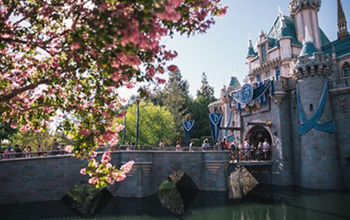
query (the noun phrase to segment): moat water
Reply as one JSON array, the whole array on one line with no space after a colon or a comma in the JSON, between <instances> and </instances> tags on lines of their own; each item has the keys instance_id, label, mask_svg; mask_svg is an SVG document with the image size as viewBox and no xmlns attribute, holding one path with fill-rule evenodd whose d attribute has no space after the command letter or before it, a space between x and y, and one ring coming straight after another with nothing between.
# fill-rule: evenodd
<instances>
[{"instance_id":1,"label":"moat water","mask_svg":"<svg viewBox=\"0 0 350 220\"><path fill-rule=\"evenodd\" d=\"M340 191L342 192L307 190L298 188L290 187L285 188L262 185L258 185L244 199L234 200L228 199L228 192L217 193L207 192L200 192L179 186L173 189L168 189L157 194L140 199L112 197L108 192L103 193L90 204L85 200L80 202L80 204L74 203L66 199L59 201L30 203L22 204L0 205L0 219L12 220L51 219L87 219L110 220L142 220L161 219L216 220L302 220L350 220L350 191Z\"/></svg>"}]
</instances>

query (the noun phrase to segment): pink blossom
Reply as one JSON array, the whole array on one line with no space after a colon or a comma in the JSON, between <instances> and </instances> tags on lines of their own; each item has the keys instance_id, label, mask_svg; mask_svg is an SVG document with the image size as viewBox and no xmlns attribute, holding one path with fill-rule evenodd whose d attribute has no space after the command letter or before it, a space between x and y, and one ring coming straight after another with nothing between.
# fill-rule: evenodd
<instances>
[{"instance_id":1,"label":"pink blossom","mask_svg":"<svg viewBox=\"0 0 350 220\"><path fill-rule=\"evenodd\" d=\"M92 151L91 153L91 157L94 158L97 156L97 152L96 151Z\"/></svg>"},{"instance_id":2,"label":"pink blossom","mask_svg":"<svg viewBox=\"0 0 350 220\"><path fill-rule=\"evenodd\" d=\"M65 151L69 153L71 153L74 148L70 145L68 145L65 147Z\"/></svg>"},{"instance_id":3,"label":"pink blossom","mask_svg":"<svg viewBox=\"0 0 350 220\"><path fill-rule=\"evenodd\" d=\"M166 82L166 80L164 79L158 78L160 77L155 77L155 78L159 84L165 84Z\"/></svg>"},{"instance_id":4,"label":"pink blossom","mask_svg":"<svg viewBox=\"0 0 350 220\"><path fill-rule=\"evenodd\" d=\"M92 177L94 178L90 178L88 181L89 184L93 185L97 183L98 179L97 177Z\"/></svg>"},{"instance_id":5,"label":"pink blossom","mask_svg":"<svg viewBox=\"0 0 350 220\"><path fill-rule=\"evenodd\" d=\"M168 68L168 69L170 72L174 72L178 70L178 67L175 65L170 65Z\"/></svg>"},{"instance_id":6,"label":"pink blossom","mask_svg":"<svg viewBox=\"0 0 350 220\"><path fill-rule=\"evenodd\" d=\"M17 127L17 123L13 122L12 122L10 126L11 126L12 129L16 129Z\"/></svg>"},{"instance_id":7,"label":"pink blossom","mask_svg":"<svg viewBox=\"0 0 350 220\"><path fill-rule=\"evenodd\" d=\"M112 164L111 163L107 163L106 166L106 168L111 168L112 166Z\"/></svg>"},{"instance_id":8,"label":"pink blossom","mask_svg":"<svg viewBox=\"0 0 350 220\"><path fill-rule=\"evenodd\" d=\"M115 177L116 181L117 182L123 181L126 177L126 174L124 173L117 172L113 172L112 175L114 179Z\"/></svg>"},{"instance_id":9,"label":"pink blossom","mask_svg":"<svg viewBox=\"0 0 350 220\"><path fill-rule=\"evenodd\" d=\"M98 163L93 157L92 161L92 165L95 167L99 166L98 165Z\"/></svg>"},{"instance_id":10,"label":"pink blossom","mask_svg":"<svg viewBox=\"0 0 350 220\"><path fill-rule=\"evenodd\" d=\"M106 151L103 155L101 161L103 164L107 164L111 159L110 155L112 154L108 151Z\"/></svg>"},{"instance_id":11,"label":"pink blossom","mask_svg":"<svg viewBox=\"0 0 350 220\"><path fill-rule=\"evenodd\" d=\"M132 83L128 83L127 85L126 83L126 88L130 89L134 88L134 85Z\"/></svg>"},{"instance_id":12,"label":"pink blossom","mask_svg":"<svg viewBox=\"0 0 350 220\"><path fill-rule=\"evenodd\" d=\"M90 131L86 129L80 129L79 132L86 137L90 134Z\"/></svg>"},{"instance_id":13,"label":"pink blossom","mask_svg":"<svg viewBox=\"0 0 350 220\"><path fill-rule=\"evenodd\" d=\"M84 169L81 169L80 174L85 175L86 175L86 168L82 168Z\"/></svg>"},{"instance_id":14,"label":"pink blossom","mask_svg":"<svg viewBox=\"0 0 350 220\"><path fill-rule=\"evenodd\" d=\"M70 47L72 51L73 50L77 50L80 49L80 43L78 42L73 42Z\"/></svg>"},{"instance_id":15,"label":"pink blossom","mask_svg":"<svg viewBox=\"0 0 350 220\"><path fill-rule=\"evenodd\" d=\"M127 164L122 165L121 169L123 172L124 173L129 173L132 168L134 164L134 161L130 161L126 163Z\"/></svg>"}]
</instances>

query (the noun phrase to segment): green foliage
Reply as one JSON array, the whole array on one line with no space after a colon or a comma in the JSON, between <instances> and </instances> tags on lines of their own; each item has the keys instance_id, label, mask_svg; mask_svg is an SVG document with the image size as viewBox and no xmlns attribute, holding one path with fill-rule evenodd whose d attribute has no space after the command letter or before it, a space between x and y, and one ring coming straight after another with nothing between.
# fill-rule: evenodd
<instances>
[{"instance_id":1,"label":"green foliage","mask_svg":"<svg viewBox=\"0 0 350 220\"><path fill-rule=\"evenodd\" d=\"M13 146L17 144L21 147L31 146L33 150L40 144L43 150L51 150L54 142L54 139L57 139L58 143L66 145L73 144L72 141L68 140L63 134L64 133L56 132L54 135L49 133L47 130L39 132L30 131L22 132L20 131L10 136L9 138Z\"/></svg>"},{"instance_id":2,"label":"green foliage","mask_svg":"<svg viewBox=\"0 0 350 220\"><path fill-rule=\"evenodd\" d=\"M189 85L187 81L182 79L182 75L181 75L180 71L169 72L169 79L167 83L164 88L161 98L163 98L164 105L169 112L173 115L175 123L176 129L176 135L173 141L174 144L177 140L181 140L183 143L185 142L184 137L184 133L182 125L183 121L190 119L189 108L191 104L192 100L189 95Z\"/></svg>"},{"instance_id":3,"label":"green foliage","mask_svg":"<svg viewBox=\"0 0 350 220\"><path fill-rule=\"evenodd\" d=\"M11 135L12 135L17 132L17 129L15 129L11 128L10 124L12 123L10 122L8 123L6 123L2 125L0 123L0 148L1 146L1 142L6 139L9 139Z\"/></svg>"},{"instance_id":4,"label":"green foliage","mask_svg":"<svg viewBox=\"0 0 350 220\"><path fill-rule=\"evenodd\" d=\"M152 103L162 105L166 107L168 111L170 111L174 118L176 129L176 136L173 142L180 139L182 143L185 143L184 137L184 133L182 125L183 121L191 119L195 120L194 127L192 133L192 138L197 138L199 143L198 146L202 145L202 136L209 137L211 134L209 122L209 112L208 105L217 100L214 96L214 88L210 86L207 77L205 73L202 74L202 84L200 88L197 92L197 96L195 100L189 96L189 85L186 80L183 80L180 71L169 72L169 79L163 90L158 89L154 90L150 98Z\"/></svg>"},{"instance_id":5,"label":"green foliage","mask_svg":"<svg viewBox=\"0 0 350 220\"><path fill-rule=\"evenodd\" d=\"M139 105L139 136L138 145L157 145L163 139L167 144L171 144L174 138L176 133L174 119L171 113L164 108L166 107L157 106L152 103L141 102ZM136 137L136 115L137 103L127 108L126 119L126 135L125 139L126 143L131 142L135 143ZM123 124L123 119L120 118L116 121L120 124ZM122 135L122 132L119 133Z\"/></svg>"},{"instance_id":6,"label":"green foliage","mask_svg":"<svg viewBox=\"0 0 350 220\"><path fill-rule=\"evenodd\" d=\"M191 106L191 109L192 119L195 120L195 123L192 134L192 137L197 138L199 138L203 136L210 136L211 134L209 122L209 113L208 105L217 100L214 96L214 88L209 85L207 77L205 73L203 73L202 76L202 84L200 90L197 91L197 97L194 101Z\"/></svg>"}]
</instances>

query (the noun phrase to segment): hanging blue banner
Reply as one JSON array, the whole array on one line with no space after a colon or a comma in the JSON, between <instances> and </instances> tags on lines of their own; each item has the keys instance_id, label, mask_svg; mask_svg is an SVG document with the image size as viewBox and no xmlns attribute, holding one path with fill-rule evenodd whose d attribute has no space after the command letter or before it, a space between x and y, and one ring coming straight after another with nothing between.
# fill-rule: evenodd
<instances>
[{"instance_id":1,"label":"hanging blue banner","mask_svg":"<svg viewBox=\"0 0 350 220\"><path fill-rule=\"evenodd\" d=\"M213 113L209 115L210 120L211 134L212 132L213 145L215 145L217 141L217 139L219 135L221 122L222 118L222 114L220 113Z\"/></svg>"},{"instance_id":2,"label":"hanging blue banner","mask_svg":"<svg viewBox=\"0 0 350 220\"><path fill-rule=\"evenodd\" d=\"M189 120L191 121L184 121L183 124L185 134L186 142L187 146L189 146L191 139L191 134L193 127L194 124L194 120Z\"/></svg>"},{"instance_id":3,"label":"hanging blue banner","mask_svg":"<svg viewBox=\"0 0 350 220\"><path fill-rule=\"evenodd\" d=\"M311 118L307 118L303 110L303 105L302 107L299 91L300 93L298 84L296 84L297 105L298 107L300 117L302 121L302 122L299 126L298 131L299 129L299 134L302 135L308 133L311 129L315 129L319 131L322 131L332 133L336 132L335 121L331 120L325 123L320 123L318 122L322 116L325 105L328 92L328 78L326 78L325 83L325 85L319 103L318 107L315 113Z\"/></svg>"}]
</instances>

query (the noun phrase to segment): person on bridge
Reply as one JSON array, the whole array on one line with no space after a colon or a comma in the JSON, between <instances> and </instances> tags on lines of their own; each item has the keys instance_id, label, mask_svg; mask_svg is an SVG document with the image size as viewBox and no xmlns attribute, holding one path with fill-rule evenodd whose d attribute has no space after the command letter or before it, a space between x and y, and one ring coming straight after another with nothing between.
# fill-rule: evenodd
<instances>
[{"instance_id":1,"label":"person on bridge","mask_svg":"<svg viewBox=\"0 0 350 220\"><path fill-rule=\"evenodd\" d=\"M268 142L266 138L263 143L263 150L264 158L265 160L269 159L270 148L271 148L269 143Z\"/></svg>"},{"instance_id":2,"label":"person on bridge","mask_svg":"<svg viewBox=\"0 0 350 220\"><path fill-rule=\"evenodd\" d=\"M165 141L163 140L161 140L159 146L159 150L164 151L165 151Z\"/></svg>"},{"instance_id":3,"label":"person on bridge","mask_svg":"<svg viewBox=\"0 0 350 220\"><path fill-rule=\"evenodd\" d=\"M246 138L244 142L243 142L242 157L241 159L245 158L243 159L247 160L249 159L249 151L251 147L251 146L248 140Z\"/></svg>"},{"instance_id":4,"label":"person on bridge","mask_svg":"<svg viewBox=\"0 0 350 220\"><path fill-rule=\"evenodd\" d=\"M208 139L205 139L202 145L202 150L205 151L210 149L210 144L208 143Z\"/></svg>"},{"instance_id":5,"label":"person on bridge","mask_svg":"<svg viewBox=\"0 0 350 220\"><path fill-rule=\"evenodd\" d=\"M189 145L189 151L193 151L193 149L192 149L195 143L196 142L192 139Z\"/></svg>"},{"instance_id":6,"label":"person on bridge","mask_svg":"<svg viewBox=\"0 0 350 220\"><path fill-rule=\"evenodd\" d=\"M16 158L21 157L23 156L22 151L19 147L19 145L15 145L15 149L14 150L16 154L15 158L16 156Z\"/></svg>"},{"instance_id":7,"label":"person on bridge","mask_svg":"<svg viewBox=\"0 0 350 220\"><path fill-rule=\"evenodd\" d=\"M175 151L180 152L182 151L181 143L182 142L178 141L176 143Z\"/></svg>"}]
</instances>

